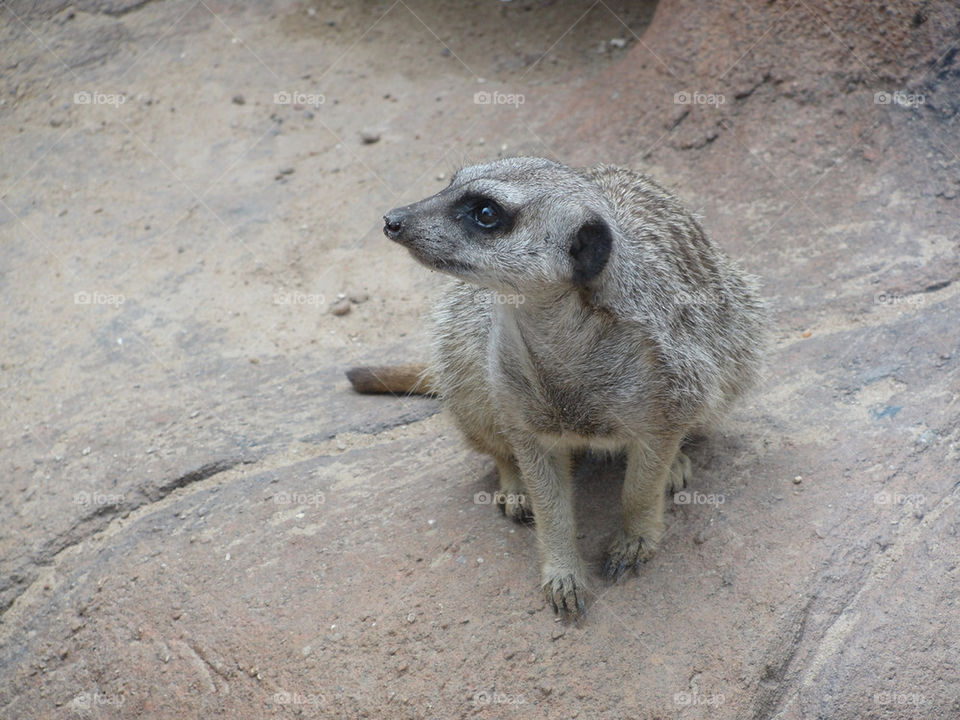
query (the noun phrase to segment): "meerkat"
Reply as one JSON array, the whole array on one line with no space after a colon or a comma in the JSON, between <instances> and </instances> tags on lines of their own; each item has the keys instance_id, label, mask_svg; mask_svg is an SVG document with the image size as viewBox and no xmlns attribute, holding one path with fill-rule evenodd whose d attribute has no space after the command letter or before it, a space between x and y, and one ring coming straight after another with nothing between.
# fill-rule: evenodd
<instances>
[{"instance_id":1,"label":"meerkat","mask_svg":"<svg viewBox=\"0 0 960 720\"><path fill-rule=\"evenodd\" d=\"M394 209L384 216L386 236L406 248L419 263L453 277L432 315L433 354L428 373L429 390L441 398L470 446L495 458L505 513L518 521L533 517L540 548L542 592L555 611L573 618L584 613L588 574L577 548L571 456L581 448L626 453L626 468L621 497L621 522L607 549L602 574L612 582L650 557L662 533L666 490L684 487L691 467L680 446L689 433L715 420L758 377L766 322L756 280L744 273L708 240L697 221L673 195L644 174L611 165L578 170L543 158L516 157L458 170L445 190L417 203Z\"/></svg>"}]
</instances>

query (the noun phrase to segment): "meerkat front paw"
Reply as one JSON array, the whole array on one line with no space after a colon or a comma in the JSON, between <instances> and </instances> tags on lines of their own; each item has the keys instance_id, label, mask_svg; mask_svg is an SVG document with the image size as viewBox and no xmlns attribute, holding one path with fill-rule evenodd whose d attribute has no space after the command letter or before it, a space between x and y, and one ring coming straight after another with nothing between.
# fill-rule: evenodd
<instances>
[{"instance_id":1,"label":"meerkat front paw","mask_svg":"<svg viewBox=\"0 0 960 720\"><path fill-rule=\"evenodd\" d=\"M610 581L616 581L630 567L636 568L650 557L655 549L653 543L646 540L641 536L630 536L620 529L609 547L602 571L603 576Z\"/></svg>"},{"instance_id":2,"label":"meerkat front paw","mask_svg":"<svg viewBox=\"0 0 960 720\"><path fill-rule=\"evenodd\" d=\"M690 460L682 451L678 451L671 466L668 483L670 492L675 493L680 491L687 487L689 482L692 478L692 465Z\"/></svg>"},{"instance_id":3,"label":"meerkat front paw","mask_svg":"<svg viewBox=\"0 0 960 720\"><path fill-rule=\"evenodd\" d=\"M585 614L585 584L579 572L553 571L545 569L542 590L548 604L552 606L555 612L571 619L575 619Z\"/></svg>"}]
</instances>

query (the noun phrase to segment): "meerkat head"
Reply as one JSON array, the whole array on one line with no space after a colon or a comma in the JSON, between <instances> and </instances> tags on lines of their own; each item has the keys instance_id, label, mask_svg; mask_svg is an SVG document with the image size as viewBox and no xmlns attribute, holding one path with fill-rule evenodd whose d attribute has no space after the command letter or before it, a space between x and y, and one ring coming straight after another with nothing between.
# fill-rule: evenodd
<instances>
[{"instance_id":1,"label":"meerkat head","mask_svg":"<svg viewBox=\"0 0 960 720\"><path fill-rule=\"evenodd\" d=\"M585 287L597 282L610 256L616 232L612 207L597 185L574 170L556 162L539 158L508 158L488 164L464 168L457 172L446 189L420 202L391 210L384 216L386 236L406 247L421 264L478 285L508 291L535 292L537 288L562 284Z\"/></svg>"}]
</instances>

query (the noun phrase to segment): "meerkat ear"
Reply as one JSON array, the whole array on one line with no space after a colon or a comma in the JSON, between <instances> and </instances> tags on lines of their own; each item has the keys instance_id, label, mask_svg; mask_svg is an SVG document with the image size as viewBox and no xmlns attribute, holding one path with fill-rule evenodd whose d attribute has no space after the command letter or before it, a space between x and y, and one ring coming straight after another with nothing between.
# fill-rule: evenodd
<instances>
[{"instance_id":1,"label":"meerkat ear","mask_svg":"<svg viewBox=\"0 0 960 720\"><path fill-rule=\"evenodd\" d=\"M612 246L613 234L607 223L599 219L595 218L584 223L573 236L569 250L573 266L573 281L576 285L585 286L600 274L608 261Z\"/></svg>"}]
</instances>

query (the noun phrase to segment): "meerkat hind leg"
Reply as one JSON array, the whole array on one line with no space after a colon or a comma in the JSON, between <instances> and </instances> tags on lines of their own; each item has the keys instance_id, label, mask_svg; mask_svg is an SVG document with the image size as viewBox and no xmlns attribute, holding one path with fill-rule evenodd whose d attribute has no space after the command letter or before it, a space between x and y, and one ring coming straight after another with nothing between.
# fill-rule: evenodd
<instances>
[{"instance_id":1,"label":"meerkat hind leg","mask_svg":"<svg viewBox=\"0 0 960 720\"><path fill-rule=\"evenodd\" d=\"M683 462L677 458L680 441L676 439L660 439L652 443L636 442L628 449L627 464L622 493L623 524L609 546L602 573L608 580L617 580L629 567L636 567L651 556L663 532L663 517L666 487L674 481L673 469L679 465L679 481L683 480Z\"/></svg>"}]
</instances>

